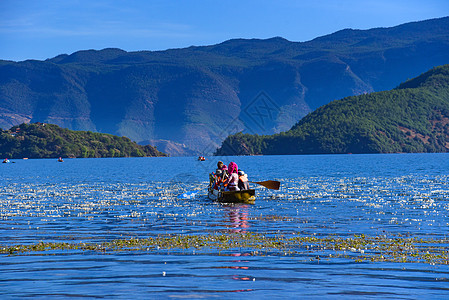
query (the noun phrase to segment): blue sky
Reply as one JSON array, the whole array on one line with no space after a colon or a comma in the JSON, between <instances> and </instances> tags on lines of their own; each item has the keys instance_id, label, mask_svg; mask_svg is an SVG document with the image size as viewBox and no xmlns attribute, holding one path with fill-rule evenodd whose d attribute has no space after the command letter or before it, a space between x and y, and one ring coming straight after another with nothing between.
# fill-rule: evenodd
<instances>
[{"instance_id":1,"label":"blue sky","mask_svg":"<svg viewBox=\"0 0 449 300\"><path fill-rule=\"evenodd\" d=\"M275 36L280 36L292 41L305 41L346 28L365 29L376 27L389 27L408 22L449 16L449 0L317 0L303 1L275 0L271 1L235 0L210 1L204 0L179 1L161 0L27 0L0 0L0 59L13 60L37 59L41 60L65 53L69 54L79 50L115 47L128 51L145 50L158 50L215 44L233 38L269 38Z\"/></svg>"}]
</instances>

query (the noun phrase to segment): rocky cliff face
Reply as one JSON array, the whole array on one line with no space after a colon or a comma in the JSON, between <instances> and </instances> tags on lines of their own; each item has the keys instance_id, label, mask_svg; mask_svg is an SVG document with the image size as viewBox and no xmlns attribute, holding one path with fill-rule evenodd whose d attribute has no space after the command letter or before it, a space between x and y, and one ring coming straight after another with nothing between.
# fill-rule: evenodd
<instances>
[{"instance_id":1,"label":"rocky cliff face","mask_svg":"<svg viewBox=\"0 0 449 300\"><path fill-rule=\"evenodd\" d=\"M303 43L290 42L281 38L262 40L231 40L217 45L153 52L126 52L120 49L88 50L60 56L44 61L28 61L20 62L0 61L0 127L4 129L25 122L47 122L75 130L89 130L125 136L137 142L153 141L179 155L212 153L228 135L241 131L260 134L270 134L286 130L311 111L335 99L393 88L405 80L416 76L434 66L449 63L449 18L405 24L392 28L383 28L368 30L344 30Z\"/></svg>"}]
</instances>

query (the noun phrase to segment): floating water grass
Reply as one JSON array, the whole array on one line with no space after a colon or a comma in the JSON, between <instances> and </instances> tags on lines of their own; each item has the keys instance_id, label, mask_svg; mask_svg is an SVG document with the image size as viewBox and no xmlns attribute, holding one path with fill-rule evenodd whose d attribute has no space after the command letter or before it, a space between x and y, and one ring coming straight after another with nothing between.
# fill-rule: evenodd
<instances>
[{"instance_id":1,"label":"floating water grass","mask_svg":"<svg viewBox=\"0 0 449 300\"><path fill-rule=\"evenodd\" d=\"M284 256L306 256L313 260L320 260L338 258L344 258L353 260L357 262L393 262L408 263L449 264L449 239L423 239L404 237L387 238L383 237L371 237L363 235L357 235L349 238L333 237L301 236L278 236L249 233L226 234L217 232L209 235L163 235L142 239L133 238L127 239L118 239L102 243L93 243L41 242L36 244L4 246L0 248L0 254L18 255L35 252L64 251L93 251L104 252L143 251L158 252L162 251L167 252L192 254L192 250L197 254L202 253L215 253L219 255L225 255L234 251L243 252L255 256L275 255Z\"/></svg>"}]
</instances>

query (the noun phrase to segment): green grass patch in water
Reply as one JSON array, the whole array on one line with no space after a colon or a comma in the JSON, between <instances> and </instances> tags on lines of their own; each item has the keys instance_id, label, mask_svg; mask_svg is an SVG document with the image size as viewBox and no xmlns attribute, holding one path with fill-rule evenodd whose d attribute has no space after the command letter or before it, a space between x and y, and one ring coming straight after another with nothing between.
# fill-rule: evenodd
<instances>
[{"instance_id":1,"label":"green grass patch in water","mask_svg":"<svg viewBox=\"0 0 449 300\"><path fill-rule=\"evenodd\" d=\"M40 242L35 244L0 246L0 254L17 255L39 252L78 251L115 252L134 251L169 252L178 253L182 252L199 254L201 252L223 254L232 251L243 251L255 256L273 255L288 256L308 256L312 260L343 258L351 259L357 262L389 262L412 263L449 264L449 239L423 239L400 237L391 238L381 237L371 237L363 235L357 235L349 238L335 237L299 236L285 236L281 235L273 236L251 233L214 233L207 235L166 235L141 239L136 238L118 239L107 242L97 243Z\"/></svg>"}]
</instances>

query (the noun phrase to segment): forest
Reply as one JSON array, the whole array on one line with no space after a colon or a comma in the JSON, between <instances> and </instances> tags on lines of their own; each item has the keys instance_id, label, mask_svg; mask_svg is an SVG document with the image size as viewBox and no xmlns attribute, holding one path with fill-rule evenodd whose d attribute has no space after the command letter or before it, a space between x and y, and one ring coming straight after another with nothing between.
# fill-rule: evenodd
<instances>
[{"instance_id":1,"label":"forest","mask_svg":"<svg viewBox=\"0 0 449 300\"><path fill-rule=\"evenodd\" d=\"M19 158L46 158L67 157L74 158L129 157L166 156L166 154L159 152L156 148L149 145L143 146L136 143L125 137L120 137L109 134L100 133L96 133L88 131L74 131L63 128L53 124L39 123L27 124L23 123L8 130L0 130L0 156L4 158L18 159Z\"/></svg>"},{"instance_id":2,"label":"forest","mask_svg":"<svg viewBox=\"0 0 449 300\"><path fill-rule=\"evenodd\" d=\"M373 93L349 97L334 101L319 108L302 119L288 131L273 135L255 135L240 133L227 137L220 148L216 151L215 155L249 155L272 154L321 154L344 153L407 153L430 152L449 152L449 64L435 68L413 79L406 81L393 90Z\"/></svg>"}]
</instances>

